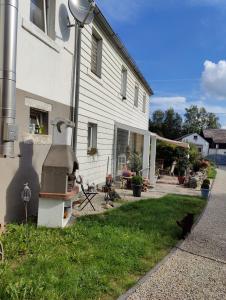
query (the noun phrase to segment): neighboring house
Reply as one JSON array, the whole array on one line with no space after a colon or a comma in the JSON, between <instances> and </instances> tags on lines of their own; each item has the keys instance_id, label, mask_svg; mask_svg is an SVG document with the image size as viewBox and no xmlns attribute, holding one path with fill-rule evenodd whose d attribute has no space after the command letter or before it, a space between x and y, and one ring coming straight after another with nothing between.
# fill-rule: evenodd
<instances>
[{"instance_id":1,"label":"neighboring house","mask_svg":"<svg viewBox=\"0 0 226 300\"><path fill-rule=\"evenodd\" d=\"M178 140L183 142L192 144L196 146L198 150L202 157L204 157L208 156L209 150L209 143L200 135L196 133L191 133L193 134L188 134L184 136L179 139Z\"/></svg>"},{"instance_id":2,"label":"neighboring house","mask_svg":"<svg viewBox=\"0 0 226 300\"><path fill-rule=\"evenodd\" d=\"M32 213L36 215L42 165L52 142L52 134L51 121L58 117L70 118L71 105L72 73L74 42L74 28L67 28L69 15L71 23L74 23L67 6L68 0L25 0L19 1L19 17L17 35L18 40L17 49L16 116L16 122L19 128L19 135L18 140L15 144L15 158L0 158L1 181L0 196L0 224L14 220L20 219L23 214L23 205L20 196L24 183L28 182L32 190ZM148 130L149 112L149 98L153 92L131 57L100 11L97 7L94 23L85 27L82 32L81 76L80 89L80 97L78 121L77 156L80 167L80 174L84 176L86 182L99 184L105 181L108 158L110 162L108 172L115 176L120 174L122 167L127 159L129 146L131 151L137 151L142 155L144 169L149 167L150 134ZM138 41L135 37L134 43Z\"/></svg>"},{"instance_id":3,"label":"neighboring house","mask_svg":"<svg viewBox=\"0 0 226 300\"><path fill-rule=\"evenodd\" d=\"M210 158L216 161L217 164L224 165L226 164L226 130L224 129L207 129L203 131L203 136L209 143L209 158Z\"/></svg>"}]
</instances>

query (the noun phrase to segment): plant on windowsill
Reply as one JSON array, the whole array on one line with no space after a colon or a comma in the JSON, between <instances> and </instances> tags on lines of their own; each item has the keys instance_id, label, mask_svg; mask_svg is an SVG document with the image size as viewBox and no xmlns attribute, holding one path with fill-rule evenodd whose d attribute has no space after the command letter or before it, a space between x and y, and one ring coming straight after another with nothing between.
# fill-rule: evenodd
<instances>
[{"instance_id":1,"label":"plant on windowsill","mask_svg":"<svg viewBox=\"0 0 226 300\"><path fill-rule=\"evenodd\" d=\"M142 176L138 175L137 175L133 177L132 180L133 196L136 197L141 197L141 193L143 184L143 180Z\"/></svg>"},{"instance_id":2,"label":"plant on windowsill","mask_svg":"<svg viewBox=\"0 0 226 300\"><path fill-rule=\"evenodd\" d=\"M98 149L96 148L90 148L89 150L88 148L87 154L91 156L97 155L98 153Z\"/></svg>"}]
</instances>

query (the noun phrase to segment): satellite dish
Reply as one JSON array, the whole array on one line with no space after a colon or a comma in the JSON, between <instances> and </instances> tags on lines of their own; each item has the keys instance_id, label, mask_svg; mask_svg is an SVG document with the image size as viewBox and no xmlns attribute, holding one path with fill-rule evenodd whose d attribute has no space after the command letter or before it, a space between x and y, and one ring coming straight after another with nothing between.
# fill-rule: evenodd
<instances>
[{"instance_id":1,"label":"satellite dish","mask_svg":"<svg viewBox=\"0 0 226 300\"><path fill-rule=\"evenodd\" d=\"M89 24L93 21L94 15L93 11L95 6L95 2L94 1L84 0L69 0L68 3L69 9L74 18L79 22L83 24Z\"/></svg>"}]
</instances>

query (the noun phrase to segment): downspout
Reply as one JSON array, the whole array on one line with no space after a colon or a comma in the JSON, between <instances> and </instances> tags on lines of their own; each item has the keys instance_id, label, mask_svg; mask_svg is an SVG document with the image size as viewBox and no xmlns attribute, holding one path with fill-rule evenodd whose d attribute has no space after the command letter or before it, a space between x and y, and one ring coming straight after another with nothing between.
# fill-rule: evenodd
<instances>
[{"instance_id":1,"label":"downspout","mask_svg":"<svg viewBox=\"0 0 226 300\"><path fill-rule=\"evenodd\" d=\"M81 51L81 36L82 26L77 22L76 21L75 30L75 41L74 52L73 73L73 82L72 93L71 102L72 106L71 121L75 123L75 127L73 131L72 144L75 154L77 154L77 142L78 124L79 104L80 84L80 71Z\"/></svg>"},{"instance_id":2,"label":"downspout","mask_svg":"<svg viewBox=\"0 0 226 300\"><path fill-rule=\"evenodd\" d=\"M0 0L0 157L14 157L14 143L17 137L17 128L15 124L16 114L16 65L17 43L18 12L18 0Z\"/></svg>"}]
</instances>

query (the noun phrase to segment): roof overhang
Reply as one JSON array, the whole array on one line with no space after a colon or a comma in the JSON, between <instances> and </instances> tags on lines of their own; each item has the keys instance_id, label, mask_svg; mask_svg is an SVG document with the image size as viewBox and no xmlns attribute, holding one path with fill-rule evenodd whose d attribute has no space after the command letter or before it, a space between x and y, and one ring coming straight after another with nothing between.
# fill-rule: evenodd
<instances>
[{"instance_id":1,"label":"roof overhang","mask_svg":"<svg viewBox=\"0 0 226 300\"><path fill-rule=\"evenodd\" d=\"M99 24L101 28L103 28L106 34L114 44L115 44L122 56L129 64L146 89L150 96L154 95L152 88L150 86L139 69L136 63L128 52L128 51L120 39L114 31L100 10L97 5L95 8L95 21Z\"/></svg>"}]
</instances>

